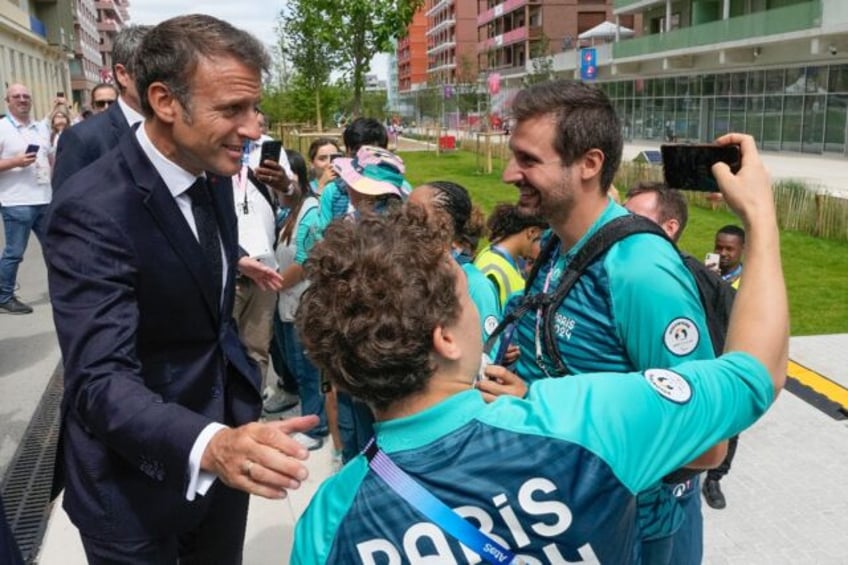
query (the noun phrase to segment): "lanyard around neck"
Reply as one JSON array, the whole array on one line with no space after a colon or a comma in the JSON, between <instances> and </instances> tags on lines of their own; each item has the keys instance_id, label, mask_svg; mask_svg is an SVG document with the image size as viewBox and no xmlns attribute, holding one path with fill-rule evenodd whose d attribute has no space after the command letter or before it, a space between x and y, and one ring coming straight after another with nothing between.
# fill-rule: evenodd
<instances>
[{"instance_id":1,"label":"lanyard around neck","mask_svg":"<svg viewBox=\"0 0 848 565\"><path fill-rule=\"evenodd\" d=\"M490 564L503 565L524 565L524 560L475 527L396 465L388 455L380 449L373 436L364 449L363 454L368 461L370 469L376 473L390 488L440 528L480 556Z\"/></svg>"}]
</instances>

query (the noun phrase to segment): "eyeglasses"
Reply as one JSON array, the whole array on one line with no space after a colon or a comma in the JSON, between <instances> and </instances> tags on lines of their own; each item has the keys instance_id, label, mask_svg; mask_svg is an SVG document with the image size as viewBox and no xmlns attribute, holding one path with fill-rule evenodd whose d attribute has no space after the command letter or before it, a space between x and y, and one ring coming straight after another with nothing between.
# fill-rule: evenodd
<instances>
[{"instance_id":1,"label":"eyeglasses","mask_svg":"<svg viewBox=\"0 0 848 565\"><path fill-rule=\"evenodd\" d=\"M94 108L102 109L107 107L116 102L116 100L97 100L93 101L93 103Z\"/></svg>"},{"instance_id":2,"label":"eyeglasses","mask_svg":"<svg viewBox=\"0 0 848 565\"><path fill-rule=\"evenodd\" d=\"M10 95L10 98L18 100L29 100L31 99L31 95L27 94L13 94L15 95Z\"/></svg>"}]
</instances>

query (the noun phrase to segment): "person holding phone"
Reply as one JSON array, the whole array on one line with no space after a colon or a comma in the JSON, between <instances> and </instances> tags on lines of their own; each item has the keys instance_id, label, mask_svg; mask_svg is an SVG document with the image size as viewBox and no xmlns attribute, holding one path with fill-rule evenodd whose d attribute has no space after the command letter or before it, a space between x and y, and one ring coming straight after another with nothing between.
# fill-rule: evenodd
<instances>
[{"instance_id":1,"label":"person holding phone","mask_svg":"<svg viewBox=\"0 0 848 565\"><path fill-rule=\"evenodd\" d=\"M694 280L671 243L652 234L638 234L619 241L585 270L556 310L530 308L518 321L511 341L521 350L514 372L526 382L598 371L630 371L656 367L669 367L682 361L714 358L706 317ZM622 126L610 99L597 87L573 81L559 80L536 84L518 93L512 105L515 127L508 142L513 153L502 179L517 188L519 210L548 220L552 230L543 237L542 247L551 251L528 290L529 296L554 293L571 261L589 237L603 225L629 213L607 195L622 158ZM699 497L693 497L695 504L683 508L673 491L658 482L639 496L644 565L695 565L701 562L703 531ZM701 468L719 464L725 453L722 444L691 464ZM671 560L677 535L686 541L679 544L684 554ZM602 412L589 417L602 419L613 416ZM697 492L697 479L686 492Z\"/></svg>"},{"instance_id":2,"label":"person holding phone","mask_svg":"<svg viewBox=\"0 0 848 565\"><path fill-rule=\"evenodd\" d=\"M722 279L734 288L738 288L741 280L743 267L742 260L745 249L745 231L737 225L726 225L719 229L715 235L714 254L718 254L718 268Z\"/></svg>"},{"instance_id":3,"label":"person holding phone","mask_svg":"<svg viewBox=\"0 0 848 565\"><path fill-rule=\"evenodd\" d=\"M51 159L55 157L56 148L60 136L65 129L71 125L71 119L69 114L64 110L59 109L54 111L50 118L51 134Z\"/></svg>"},{"instance_id":4,"label":"person holding phone","mask_svg":"<svg viewBox=\"0 0 848 565\"><path fill-rule=\"evenodd\" d=\"M268 138L265 143L273 144L275 152L262 151L266 144L260 144L258 150L251 150L255 143L247 140L243 145L242 164L238 173L232 177L233 187L233 200L238 226L239 257L237 282L233 313L240 337L250 356L258 365L264 384L268 377L269 359L272 336L274 309L282 279L278 272L274 251L276 232L277 199L272 191L287 188L288 180L280 164L280 144ZM255 169L248 164L252 161L258 163ZM254 154L258 154L258 159L253 159Z\"/></svg>"},{"instance_id":5,"label":"person holding phone","mask_svg":"<svg viewBox=\"0 0 848 565\"><path fill-rule=\"evenodd\" d=\"M32 96L28 88L22 84L16 83L9 86L4 96L9 113L0 120L0 213L3 220L5 244L0 262L0 313L15 314L28 314L33 312L32 307L20 300L15 294L18 270L32 232L42 243L44 234L44 220L47 207L51 200L49 151L50 145L50 134L47 123L32 118Z\"/></svg>"},{"instance_id":6,"label":"person holding phone","mask_svg":"<svg viewBox=\"0 0 848 565\"><path fill-rule=\"evenodd\" d=\"M311 143L308 151L308 155L311 167L311 177L310 184L313 191L320 196L325 186L336 178L336 171L330 166L333 159L344 156L337 142L333 138L323 137L315 140Z\"/></svg>"}]
</instances>

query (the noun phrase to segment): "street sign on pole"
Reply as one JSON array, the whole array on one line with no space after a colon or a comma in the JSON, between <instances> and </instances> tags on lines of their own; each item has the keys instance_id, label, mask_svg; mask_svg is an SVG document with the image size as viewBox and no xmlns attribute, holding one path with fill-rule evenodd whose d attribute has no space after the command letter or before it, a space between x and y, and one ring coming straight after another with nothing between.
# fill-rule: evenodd
<instances>
[{"instance_id":1,"label":"street sign on pole","mask_svg":"<svg viewBox=\"0 0 848 565\"><path fill-rule=\"evenodd\" d=\"M596 48L583 48L581 51L581 57L580 74L582 80L594 80L597 74L596 53Z\"/></svg>"}]
</instances>

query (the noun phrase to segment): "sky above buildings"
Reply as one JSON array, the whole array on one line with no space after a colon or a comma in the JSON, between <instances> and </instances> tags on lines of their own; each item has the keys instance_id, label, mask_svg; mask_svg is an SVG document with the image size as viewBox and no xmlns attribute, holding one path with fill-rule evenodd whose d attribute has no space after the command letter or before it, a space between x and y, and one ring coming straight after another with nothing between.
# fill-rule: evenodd
<instances>
[{"instance_id":1,"label":"sky above buildings","mask_svg":"<svg viewBox=\"0 0 848 565\"><path fill-rule=\"evenodd\" d=\"M270 46L277 44L276 29L280 10L284 2L273 1L243 2L236 0L206 0L201 3L191 0L131 0L129 10L131 23L154 25L173 16L191 13L205 13L229 22L235 26L251 32L262 41ZM372 72L377 74L381 80L386 80L388 72L388 58L384 55L378 55L372 63Z\"/></svg>"}]
</instances>

